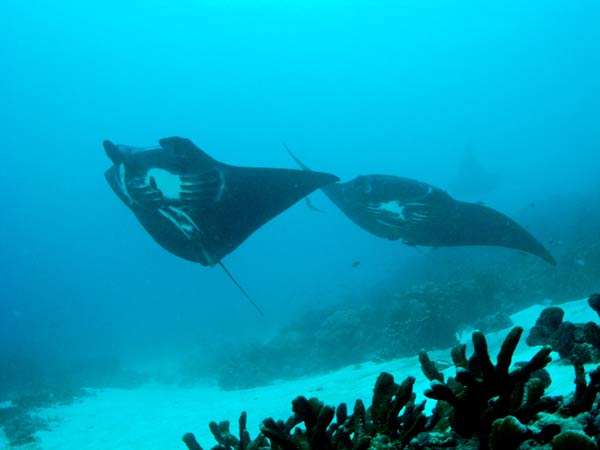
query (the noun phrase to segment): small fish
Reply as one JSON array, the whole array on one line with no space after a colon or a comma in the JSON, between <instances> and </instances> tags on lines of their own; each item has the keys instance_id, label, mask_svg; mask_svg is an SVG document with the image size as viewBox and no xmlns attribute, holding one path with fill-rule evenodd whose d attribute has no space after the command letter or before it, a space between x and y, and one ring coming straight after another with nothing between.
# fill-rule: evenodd
<instances>
[{"instance_id":1,"label":"small fish","mask_svg":"<svg viewBox=\"0 0 600 450\"><path fill-rule=\"evenodd\" d=\"M576 259L575 262L578 266L583 267L584 267L586 263L584 259Z\"/></svg>"},{"instance_id":2,"label":"small fish","mask_svg":"<svg viewBox=\"0 0 600 450\"><path fill-rule=\"evenodd\" d=\"M354 268L358 267L361 263L361 262L357 260L352 263L352 268Z\"/></svg>"}]
</instances>

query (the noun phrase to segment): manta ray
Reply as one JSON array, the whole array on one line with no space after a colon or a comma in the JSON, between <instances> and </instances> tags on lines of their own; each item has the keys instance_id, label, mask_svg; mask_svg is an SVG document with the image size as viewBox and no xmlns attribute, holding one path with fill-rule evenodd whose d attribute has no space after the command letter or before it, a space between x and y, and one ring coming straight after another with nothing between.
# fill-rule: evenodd
<instances>
[{"instance_id":1,"label":"manta ray","mask_svg":"<svg viewBox=\"0 0 600 450\"><path fill-rule=\"evenodd\" d=\"M552 265L556 264L554 258L532 235L516 222L500 212L481 204L458 201L441 189L426 183L412 179L388 175L363 175L343 183L330 184L321 188L327 197L352 221L365 230L379 237L394 240L401 240L409 246L447 247L456 246L501 246L519 250L538 256ZM291 157L306 171L311 170L284 145Z\"/></svg>"},{"instance_id":2,"label":"manta ray","mask_svg":"<svg viewBox=\"0 0 600 450\"><path fill-rule=\"evenodd\" d=\"M450 192L456 195L463 196L478 196L488 194L492 192L497 188L501 181L500 174L487 170L481 163L473 148L469 145L466 149L457 172L453 179L449 183Z\"/></svg>"},{"instance_id":3,"label":"manta ray","mask_svg":"<svg viewBox=\"0 0 600 450\"><path fill-rule=\"evenodd\" d=\"M222 258L231 253L255 231L267 222L315 190L340 179L330 174L290 169L240 167L219 162L197 147L190 140L179 137L170 137L159 140L159 147L137 147L115 144L107 140L102 144L113 164L105 173L105 177L115 194L133 213L143 227L158 244L169 252L184 259L206 266L220 265L240 290L261 313L259 308L221 262Z\"/></svg>"}]
</instances>

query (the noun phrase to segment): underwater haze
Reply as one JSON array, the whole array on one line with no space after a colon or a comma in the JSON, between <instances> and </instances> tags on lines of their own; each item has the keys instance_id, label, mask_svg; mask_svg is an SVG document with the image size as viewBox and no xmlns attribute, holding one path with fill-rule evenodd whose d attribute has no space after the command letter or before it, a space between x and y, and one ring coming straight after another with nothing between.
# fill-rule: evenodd
<instances>
[{"instance_id":1,"label":"underwater haze","mask_svg":"<svg viewBox=\"0 0 600 450\"><path fill-rule=\"evenodd\" d=\"M111 163L102 147L103 140L149 147L165 136L185 136L217 160L240 166L297 168L283 147L284 143L312 168L335 174L345 181L362 174L391 174L424 181L451 192L468 148L497 182L456 198L485 204L517 219L547 246L552 237L546 226L568 223L573 234L587 214L598 214L599 204L570 204L570 198L599 198L600 136L600 2L592 0L570 1L302 1L27 1L5 0L0 17L0 135L3 141L0 169L1 214L0 352L55 364L97 356L140 364L238 341L266 339L311 310L341 304L368 304L384 291L427 279L428 273L445 271L444 258L451 250L420 250L370 235L349 221L321 192L311 194L311 202L325 213L314 212L302 201L263 226L223 261L266 314L260 316L219 268L208 268L176 258L157 245L109 189L103 175ZM465 249L465 260L480 251L508 258L511 250ZM524 264L544 264L531 255ZM584 212L575 219L571 214L579 207Z\"/></svg>"}]
</instances>

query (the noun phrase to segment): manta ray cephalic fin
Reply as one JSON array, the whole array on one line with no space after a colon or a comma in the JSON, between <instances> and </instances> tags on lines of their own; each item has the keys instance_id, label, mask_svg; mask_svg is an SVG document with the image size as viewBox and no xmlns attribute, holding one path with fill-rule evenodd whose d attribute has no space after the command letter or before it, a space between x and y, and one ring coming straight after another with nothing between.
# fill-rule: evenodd
<instances>
[{"instance_id":1,"label":"manta ray cephalic fin","mask_svg":"<svg viewBox=\"0 0 600 450\"><path fill-rule=\"evenodd\" d=\"M160 146L168 153L175 157L184 159L188 161L193 162L212 167L223 164L213 158L194 144L192 141L186 138L176 137L161 138L159 141Z\"/></svg>"}]
</instances>

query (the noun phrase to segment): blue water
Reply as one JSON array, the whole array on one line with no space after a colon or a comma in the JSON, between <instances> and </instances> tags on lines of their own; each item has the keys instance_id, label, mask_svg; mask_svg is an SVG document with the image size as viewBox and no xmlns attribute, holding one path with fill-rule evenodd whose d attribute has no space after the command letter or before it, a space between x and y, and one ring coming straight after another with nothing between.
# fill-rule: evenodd
<instances>
[{"instance_id":1,"label":"blue water","mask_svg":"<svg viewBox=\"0 0 600 450\"><path fill-rule=\"evenodd\" d=\"M468 145L476 151L483 166L502 176L498 190L473 198L512 214L548 194L589 191L597 186L600 155L600 4L596 1L341 1L171 1L93 2L5 0L0 17L0 135L2 139L0 237L0 351L54 358L93 353L143 359L197 347L204 342L266 334L313 307L343 301L368 302L368 296L393 274L402 274L420 254L400 243L375 238L352 224L319 192L311 198L327 214L314 214L301 202L263 227L224 261L267 314L260 318L221 271L179 260L156 245L109 189L102 174L110 164L101 146L102 139L134 145L154 145L161 136L186 136L217 159L235 165L295 167L281 146L284 141L313 168L333 172L345 180L364 173L388 173L422 180L444 188L451 182ZM562 205L555 205L555 220L561 221ZM538 223L532 233L544 233Z\"/></svg>"}]
</instances>

